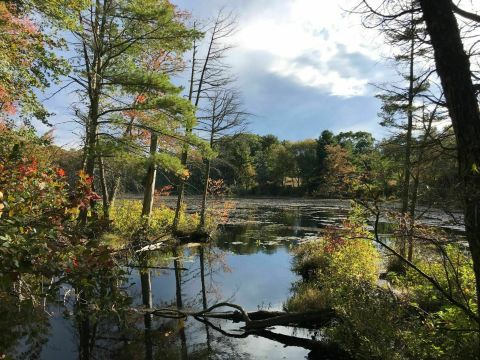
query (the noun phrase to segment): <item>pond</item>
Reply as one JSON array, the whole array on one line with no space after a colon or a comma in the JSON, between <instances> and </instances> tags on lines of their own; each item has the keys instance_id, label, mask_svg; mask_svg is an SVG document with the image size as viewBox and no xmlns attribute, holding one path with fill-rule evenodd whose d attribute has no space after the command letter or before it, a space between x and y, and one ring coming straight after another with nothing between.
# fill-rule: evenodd
<instances>
[{"instance_id":1,"label":"pond","mask_svg":"<svg viewBox=\"0 0 480 360\"><path fill-rule=\"evenodd\" d=\"M261 335L242 336L241 323L236 324L226 320L212 320L211 324L205 324L193 318L181 319L168 319L141 313L144 305L155 308L176 307L197 311L223 301L237 304L250 311L259 309L280 310L290 295L292 284L299 279L291 270L292 249L299 244L317 237L322 228L329 225L339 225L348 214L349 202L337 200L311 200L239 199L230 213L228 220L217 232L209 244L190 244L177 248L161 249L125 259L122 267L112 274L92 272L87 283L76 284L75 288L85 290L84 294L93 294L86 304L76 301L82 294L76 294L68 284L62 284L59 291L43 300L43 304L32 305L33 298L16 303L0 298L0 328L3 338L0 342L0 359L2 352L13 358L61 359L301 359L309 357L310 350L298 345L295 339L321 339L321 333L285 327L273 328ZM43 287L48 288L48 279L40 279Z\"/></svg>"}]
</instances>

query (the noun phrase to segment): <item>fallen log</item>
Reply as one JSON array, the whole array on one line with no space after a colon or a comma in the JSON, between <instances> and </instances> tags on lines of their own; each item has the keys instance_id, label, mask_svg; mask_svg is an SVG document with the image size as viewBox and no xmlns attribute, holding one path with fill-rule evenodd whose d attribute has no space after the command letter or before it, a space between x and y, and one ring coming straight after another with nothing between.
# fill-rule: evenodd
<instances>
[{"instance_id":1,"label":"fallen log","mask_svg":"<svg viewBox=\"0 0 480 360\"><path fill-rule=\"evenodd\" d=\"M264 310L251 312L247 312L239 305L228 303L219 303L205 310L195 312L173 308L147 309L144 311L159 317L174 318L185 318L189 316L200 318L212 318L230 320L236 322L245 322L244 330L258 330L276 326L290 326L312 328L327 326L335 321L340 321L340 319L334 310L329 309L299 313L295 312L267 311ZM212 310L222 307L230 307L235 309L235 311L227 312L213 312Z\"/></svg>"},{"instance_id":2,"label":"fallen log","mask_svg":"<svg viewBox=\"0 0 480 360\"><path fill-rule=\"evenodd\" d=\"M131 268L139 269L143 269L166 270L170 270L174 271L178 270L183 271L188 271L188 269L186 268L181 267L181 268L168 267L156 266L141 265L133 264L127 264L124 266Z\"/></svg>"},{"instance_id":3,"label":"fallen log","mask_svg":"<svg viewBox=\"0 0 480 360\"><path fill-rule=\"evenodd\" d=\"M293 326L311 328L321 327L329 324L333 321L339 319L335 312L329 308L324 310L305 312L301 313L295 312L273 311L267 311L263 310L251 312L246 312L251 321L244 327L248 329L260 329L275 326ZM244 321L244 315L238 311L234 311L232 312L213 312L202 315L203 317L230 320L236 323Z\"/></svg>"},{"instance_id":4,"label":"fallen log","mask_svg":"<svg viewBox=\"0 0 480 360\"><path fill-rule=\"evenodd\" d=\"M330 309L311 312L297 313L285 313L281 315L272 316L267 318L252 321L245 326L246 329L263 329L274 326L292 326L301 327L305 325L309 325L306 327L319 327L326 326L332 323L332 321L339 319L335 311Z\"/></svg>"}]
</instances>

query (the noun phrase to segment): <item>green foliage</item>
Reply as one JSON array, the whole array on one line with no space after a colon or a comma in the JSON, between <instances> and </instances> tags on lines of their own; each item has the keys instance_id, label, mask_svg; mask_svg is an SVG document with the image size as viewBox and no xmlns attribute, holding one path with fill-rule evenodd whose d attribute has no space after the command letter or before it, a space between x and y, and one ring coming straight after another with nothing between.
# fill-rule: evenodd
<instances>
[{"instance_id":1,"label":"green foliage","mask_svg":"<svg viewBox=\"0 0 480 360\"><path fill-rule=\"evenodd\" d=\"M113 222L113 234L116 236L108 235L103 239L115 242L124 240L127 244L136 238L140 233L144 233L146 230L148 238L157 239L163 236L169 235L172 228L175 210L163 205L154 207L146 229L145 228L146 219L142 219L142 202L138 200L122 200L116 202L111 213L111 219ZM188 214L182 209L179 221L178 230L185 233L194 233L198 228L200 220L198 213Z\"/></svg>"},{"instance_id":2,"label":"green foliage","mask_svg":"<svg viewBox=\"0 0 480 360\"><path fill-rule=\"evenodd\" d=\"M287 310L300 311L334 308L342 318L341 322L326 330L325 335L342 346L360 359L455 359L476 358L478 340L475 323L460 309L447 301L427 280L411 268L405 275L389 275L389 280L393 285L393 289L380 286L377 279L380 265L378 253L371 241L371 236L362 225L363 214L357 206L354 210L342 230L332 228L321 240L304 244L295 251L293 269L305 279L294 286L293 294L286 304ZM434 246L421 250L421 255L417 254L416 265L435 280L455 298L476 313L474 277L471 260L458 245L447 245L442 253Z\"/></svg>"},{"instance_id":3,"label":"green foliage","mask_svg":"<svg viewBox=\"0 0 480 360\"><path fill-rule=\"evenodd\" d=\"M378 252L372 242L371 234L366 229L364 224L352 219L343 223L344 229L340 232L334 229L329 229L325 235L320 240L305 243L295 250L292 269L303 277L310 285L314 285L319 293L319 300L326 306L336 307L337 299L344 296L350 289L353 283L374 285L378 278L380 260ZM312 290L300 284L300 297L311 296ZM287 308L291 310L301 310L293 306L300 301L298 297L292 302L287 303Z\"/></svg>"},{"instance_id":4,"label":"green foliage","mask_svg":"<svg viewBox=\"0 0 480 360\"><path fill-rule=\"evenodd\" d=\"M390 279L396 288L401 289L405 301L427 313L426 323L435 329L435 343L439 358L455 358L453 354L460 353L467 358L474 358L476 353L476 345L478 341L476 330L477 324L464 311L452 304L422 276L412 269L408 269L405 275L396 275L390 274ZM477 313L475 279L471 257L466 254L457 244L450 244L443 247L440 252L435 248L424 247L415 260L415 264L424 272L436 280L440 286L448 292L452 297L475 313Z\"/></svg>"},{"instance_id":5,"label":"green foliage","mask_svg":"<svg viewBox=\"0 0 480 360\"><path fill-rule=\"evenodd\" d=\"M65 42L54 34L54 30L71 28L76 20L78 12L86 6L86 0L27 0L22 2L12 1L4 1L0 3L0 31L2 35L0 39L0 118L6 119L15 115L20 108L20 114L25 115L24 122L30 122L32 115L43 122L47 122L48 112L38 99L38 90L42 91L49 87L52 80L58 82L61 76L66 74L69 67L66 61L58 56L55 51L64 48Z\"/></svg>"}]
</instances>

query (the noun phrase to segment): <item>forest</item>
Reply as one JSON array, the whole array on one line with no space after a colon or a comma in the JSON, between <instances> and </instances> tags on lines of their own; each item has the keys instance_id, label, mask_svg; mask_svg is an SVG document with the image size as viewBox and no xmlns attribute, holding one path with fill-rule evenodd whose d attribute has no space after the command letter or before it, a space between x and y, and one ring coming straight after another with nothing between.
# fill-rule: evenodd
<instances>
[{"instance_id":1,"label":"forest","mask_svg":"<svg viewBox=\"0 0 480 360\"><path fill-rule=\"evenodd\" d=\"M339 16L355 19L362 34L380 39L388 54L381 59L395 75L369 81L377 107L375 130L363 123L364 131L318 113L309 116L308 136L289 135L276 128L260 131L262 116L248 107L256 84L245 84L234 60L239 57L238 34L251 3L208 10L208 17L185 8L194 2L165 0L7 0L0 2L0 340L0 359L480 359L480 6L469 0L367 0L337 1ZM248 68L261 69L263 59L249 59ZM300 4L306 13L309 1L290 0L287 7ZM69 109L58 117L51 100ZM353 112L354 122L362 121L363 114ZM73 137L68 146L62 140Z\"/></svg>"}]
</instances>

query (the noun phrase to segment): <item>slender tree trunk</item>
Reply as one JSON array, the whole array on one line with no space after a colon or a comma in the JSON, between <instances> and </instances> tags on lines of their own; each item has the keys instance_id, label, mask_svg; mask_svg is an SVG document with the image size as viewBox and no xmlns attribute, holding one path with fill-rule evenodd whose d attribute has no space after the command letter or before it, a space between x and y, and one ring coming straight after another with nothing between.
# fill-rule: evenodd
<instances>
[{"instance_id":1,"label":"slender tree trunk","mask_svg":"<svg viewBox=\"0 0 480 360\"><path fill-rule=\"evenodd\" d=\"M414 30L413 15L412 13L411 24L411 33L409 60L409 80L407 118L407 128L405 148L404 170L404 174L402 190L402 205L401 212L404 217L408 214L408 210L410 195L411 167L412 132L413 130L413 112L414 90L414 53L415 45ZM406 256L407 240L410 244L411 240L408 234L408 227L405 221L405 227L400 246L399 253L405 258Z\"/></svg>"},{"instance_id":2,"label":"slender tree trunk","mask_svg":"<svg viewBox=\"0 0 480 360\"><path fill-rule=\"evenodd\" d=\"M185 180L180 178L178 187L177 188L178 193L177 197L177 201L173 223L173 230L174 232L178 230L178 227L180 219L182 208L185 190ZM186 167L187 163L188 153L187 145L185 145L185 147L183 151L182 150L181 161L182 166Z\"/></svg>"},{"instance_id":3,"label":"slender tree trunk","mask_svg":"<svg viewBox=\"0 0 480 360\"><path fill-rule=\"evenodd\" d=\"M194 94L196 64L197 60L196 56L197 54L197 46L195 40L193 44L192 61L190 80L189 94L188 99L194 103L195 107L198 107L202 92L205 76L212 54L212 50L215 40L216 31L218 24L216 23L210 39L209 45L199 78L197 87ZM180 213L182 208L185 189L185 179L180 179L179 185L176 190L178 191L176 209L173 224L173 232L177 231L180 218ZM181 158L181 163L183 166L187 166L188 154L188 145L185 143ZM186 127L186 135L188 136L192 134L192 128ZM196 29L196 25L194 22L194 30Z\"/></svg>"},{"instance_id":4,"label":"slender tree trunk","mask_svg":"<svg viewBox=\"0 0 480 360\"><path fill-rule=\"evenodd\" d=\"M103 53L103 42L105 34L105 28L107 8L110 4L105 0L102 5L99 0L96 0L93 12L94 23L92 31L96 34L95 39L92 44L83 43L83 52L88 80L88 92L89 106L88 117L86 127L85 161L83 170L89 176L93 178L94 174L96 158L97 156L96 151L98 132L100 108L100 98L102 93L103 69L102 57ZM85 225L87 220L87 210L81 210L79 217L80 223ZM92 213L92 217L97 218L95 206L95 202L92 200L90 205ZM92 59L89 58L87 48L91 48L93 53ZM92 191L95 191L94 182L93 180L91 186Z\"/></svg>"},{"instance_id":5,"label":"slender tree trunk","mask_svg":"<svg viewBox=\"0 0 480 360\"><path fill-rule=\"evenodd\" d=\"M173 223L173 230L174 232L178 230L178 228L182 207L185 189L185 180L180 178L177 188L177 201ZM192 60L190 79L189 93L188 98L190 102L192 102L193 96L194 83L196 67L196 60L197 48L195 39L193 43ZM186 167L188 158L188 144L184 144L181 156L181 162L182 166ZM186 137L192 134L192 129L187 126L185 130ZM193 30L197 29L196 28L196 23L194 22ZM199 92L201 88L201 84L200 83L198 91ZM197 94L197 98L199 97L199 93Z\"/></svg>"},{"instance_id":6,"label":"slender tree trunk","mask_svg":"<svg viewBox=\"0 0 480 360\"><path fill-rule=\"evenodd\" d=\"M109 220L110 214L110 201L105 171L104 160L102 156L99 156L98 159L99 172L99 176L102 192L103 207L103 211L104 219Z\"/></svg>"},{"instance_id":7,"label":"slender tree trunk","mask_svg":"<svg viewBox=\"0 0 480 360\"><path fill-rule=\"evenodd\" d=\"M206 293L205 278L205 267L204 252L204 248L202 245L199 249L200 270L201 279L202 295L202 301L203 309L207 309L208 307L207 297Z\"/></svg>"},{"instance_id":8,"label":"slender tree trunk","mask_svg":"<svg viewBox=\"0 0 480 360\"><path fill-rule=\"evenodd\" d=\"M90 104L89 116L88 121L88 131L86 135L86 145L84 150L85 154L85 162L83 170L84 170L85 174L92 178L94 177L96 154L97 137L98 127L99 99L99 96L97 93L93 98ZM85 209L80 211L79 219L82 224L85 225L87 221L88 211ZM95 202L91 202L92 216L96 215L95 214ZM91 186L92 191L95 191L94 181L92 181Z\"/></svg>"},{"instance_id":9,"label":"slender tree trunk","mask_svg":"<svg viewBox=\"0 0 480 360\"><path fill-rule=\"evenodd\" d=\"M146 270L142 269L140 272L141 283L142 293L142 297L143 305L147 308L151 309L153 307L151 278L151 274L150 270ZM146 266L146 264L144 261L144 265Z\"/></svg>"},{"instance_id":10,"label":"slender tree trunk","mask_svg":"<svg viewBox=\"0 0 480 360\"><path fill-rule=\"evenodd\" d=\"M142 217L146 217L148 222L152 212L153 207L155 187L157 170L157 166L155 162L155 155L157 151L158 140L158 136L152 132L151 134L150 151L150 161L146 177L145 184L143 205L142 212Z\"/></svg>"},{"instance_id":11,"label":"slender tree trunk","mask_svg":"<svg viewBox=\"0 0 480 360\"><path fill-rule=\"evenodd\" d=\"M210 173L211 167L211 163L210 159L206 159L205 162L205 168L204 187L202 197L201 213L200 222L199 228L203 230L204 230L205 226L206 216L207 201L208 191Z\"/></svg>"},{"instance_id":12,"label":"slender tree trunk","mask_svg":"<svg viewBox=\"0 0 480 360\"><path fill-rule=\"evenodd\" d=\"M425 150L426 143L431 131L432 124L433 118L433 114L430 116L427 128L423 136L417 161L416 171L415 172L414 181L411 193L411 197L409 211L409 217L410 221L409 228L409 242L408 247L407 260L411 262L413 261L413 244L414 232L415 218L416 208L418 196L418 191L420 180L420 168L424 158Z\"/></svg>"},{"instance_id":13,"label":"slender tree trunk","mask_svg":"<svg viewBox=\"0 0 480 360\"><path fill-rule=\"evenodd\" d=\"M441 80L449 112L456 137L459 168L459 174L463 187L464 216L466 231L466 236L472 257L476 282L477 300L477 307L480 315L480 176L479 172L480 162L480 114L478 102L472 80L470 62L464 49L457 21L453 13L451 0L419 0L434 51L437 72Z\"/></svg>"},{"instance_id":14,"label":"slender tree trunk","mask_svg":"<svg viewBox=\"0 0 480 360\"><path fill-rule=\"evenodd\" d=\"M110 189L109 195L110 207L111 208L113 207L116 199L116 197L120 188L120 186L122 179L122 175L121 177L120 175L116 177L112 186Z\"/></svg>"}]
</instances>

